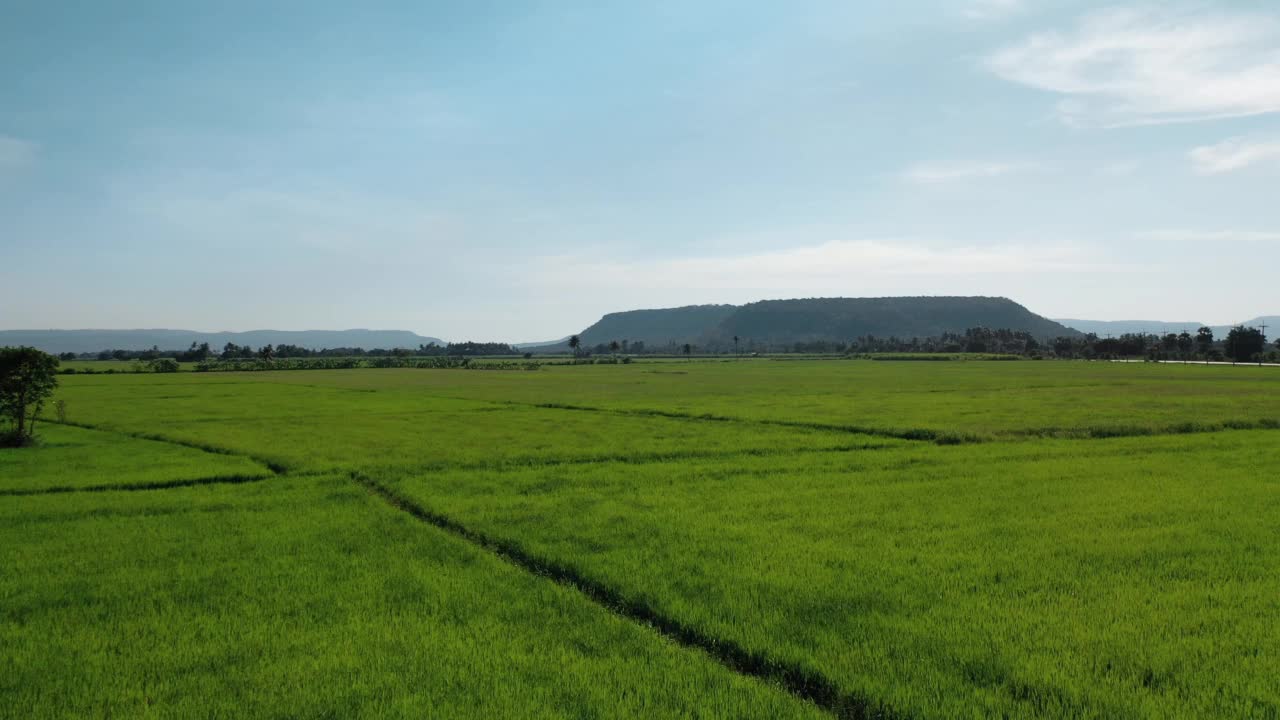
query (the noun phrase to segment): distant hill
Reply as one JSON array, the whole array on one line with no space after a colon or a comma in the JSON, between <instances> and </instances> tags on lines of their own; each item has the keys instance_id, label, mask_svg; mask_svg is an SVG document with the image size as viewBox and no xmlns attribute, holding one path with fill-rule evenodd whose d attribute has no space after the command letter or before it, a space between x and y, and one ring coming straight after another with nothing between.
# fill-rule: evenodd
<instances>
[{"instance_id":1,"label":"distant hill","mask_svg":"<svg viewBox=\"0 0 1280 720\"><path fill-rule=\"evenodd\" d=\"M1160 334L1188 332L1194 334L1203 323L1190 321L1182 322L1139 320L1101 321L1077 319L1055 319L1060 323L1084 333L1092 333L1104 338L1109 335L1117 337L1124 334L1135 334L1139 333Z\"/></svg>"},{"instance_id":2,"label":"distant hill","mask_svg":"<svg viewBox=\"0 0 1280 720\"><path fill-rule=\"evenodd\" d=\"M762 301L741 306L709 305L610 313L579 334L586 348L615 340L642 341L650 348L691 343L704 348L731 346L735 334L746 344L779 345L817 341L847 342L859 336L934 337L948 332L961 333L972 327L1021 330L1043 339L1081 334L1076 331L1033 313L1009 299L986 297L894 297L886 298L826 298ZM564 344L539 348L541 352L564 349Z\"/></svg>"},{"instance_id":3,"label":"distant hill","mask_svg":"<svg viewBox=\"0 0 1280 720\"><path fill-rule=\"evenodd\" d=\"M1024 331L1043 339L1078 334L1068 328L1033 313L1009 299L993 297L891 297L887 298L831 298L763 301L743 306L719 326L718 331L721 336L738 336L759 342L780 343L821 340L845 341L864 335L906 338L939 336L945 333L963 333L966 329L978 327Z\"/></svg>"},{"instance_id":4,"label":"distant hill","mask_svg":"<svg viewBox=\"0 0 1280 720\"><path fill-rule=\"evenodd\" d=\"M1076 319L1057 319L1057 322L1085 333L1093 333L1101 337L1143 333L1155 334L1180 333L1184 331L1194 334L1205 323L1195 322L1146 321L1140 320L1108 321L1099 321ZM1280 316L1262 316L1238 323L1247 327L1259 327L1266 324L1268 337L1274 338L1280 335ZM1216 337L1224 337L1234 325L1210 325Z\"/></svg>"},{"instance_id":5,"label":"distant hill","mask_svg":"<svg viewBox=\"0 0 1280 720\"><path fill-rule=\"evenodd\" d=\"M187 349L192 343L207 343L219 350L228 342L256 347L267 345L289 344L312 349L355 347L374 349L414 348L426 344L446 344L441 340L401 330L316 330L296 331L258 330L242 332L205 332L169 329L107 330L0 330L0 346L28 345L53 353L71 352L86 353L107 350L143 350L155 347L165 350Z\"/></svg>"},{"instance_id":6,"label":"distant hill","mask_svg":"<svg viewBox=\"0 0 1280 720\"><path fill-rule=\"evenodd\" d=\"M583 345L589 347L614 340L642 341L651 346L678 344L702 339L740 308L732 305L702 305L663 309L637 310L607 314L580 334Z\"/></svg>"},{"instance_id":7,"label":"distant hill","mask_svg":"<svg viewBox=\"0 0 1280 720\"><path fill-rule=\"evenodd\" d=\"M568 336L557 340L520 343L513 343L512 346L521 350L531 350L541 348L546 348L553 347L560 348L567 347Z\"/></svg>"}]
</instances>

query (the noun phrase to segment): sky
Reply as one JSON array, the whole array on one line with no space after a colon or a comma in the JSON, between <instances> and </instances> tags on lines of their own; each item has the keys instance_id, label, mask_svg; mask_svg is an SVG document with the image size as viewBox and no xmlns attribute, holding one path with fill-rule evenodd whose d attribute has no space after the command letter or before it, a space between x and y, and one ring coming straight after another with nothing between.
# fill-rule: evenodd
<instances>
[{"instance_id":1,"label":"sky","mask_svg":"<svg viewBox=\"0 0 1280 720\"><path fill-rule=\"evenodd\" d=\"M937 295L1005 295L1048 317L1234 322L1280 311L1280 7L1274 0L1119 4L1046 0L521 2L517 0L458 2L65 2L0 1L0 328L178 328L199 330L397 328L452 340L536 341L562 338L617 310L795 297Z\"/></svg>"}]
</instances>

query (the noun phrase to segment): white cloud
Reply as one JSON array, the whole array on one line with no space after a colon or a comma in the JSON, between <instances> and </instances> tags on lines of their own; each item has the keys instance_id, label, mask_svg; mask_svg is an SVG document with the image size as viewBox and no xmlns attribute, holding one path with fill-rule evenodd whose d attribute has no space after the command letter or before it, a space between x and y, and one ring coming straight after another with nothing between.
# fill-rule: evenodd
<instances>
[{"instance_id":1,"label":"white cloud","mask_svg":"<svg viewBox=\"0 0 1280 720\"><path fill-rule=\"evenodd\" d=\"M29 165L34 160L39 146L32 142L23 140L10 136L0 135L0 171L16 171Z\"/></svg>"},{"instance_id":2,"label":"white cloud","mask_svg":"<svg viewBox=\"0 0 1280 720\"><path fill-rule=\"evenodd\" d=\"M974 20L990 20L999 19L1019 13L1025 8L1024 0L973 0L960 11L964 17Z\"/></svg>"},{"instance_id":3,"label":"white cloud","mask_svg":"<svg viewBox=\"0 0 1280 720\"><path fill-rule=\"evenodd\" d=\"M891 239L837 240L779 250L744 254L626 262L579 256L545 257L522 269L522 277L536 285L559 288L596 289L617 292L639 291L651 298L656 291L670 291L673 297L692 289L709 297L758 299L768 293L810 296L815 294L858 295L879 292L901 294L915 288L954 287L965 279L1004 275L1018 276L1039 272L1107 272L1123 269L1079 248L1062 246L996 245L960 247L935 247L915 241ZM978 281L975 286L987 287L986 282Z\"/></svg>"},{"instance_id":4,"label":"white cloud","mask_svg":"<svg viewBox=\"0 0 1280 720\"><path fill-rule=\"evenodd\" d=\"M1058 109L1064 121L1075 124L1111 126L1179 122L1280 112L1280 20L1273 16L1217 11L1193 14L1148 8L1105 10L1086 15L1073 31L1035 34L1020 43L999 51L985 59L988 68L1003 79L1063 96Z\"/></svg>"},{"instance_id":5,"label":"white cloud","mask_svg":"<svg viewBox=\"0 0 1280 720\"><path fill-rule=\"evenodd\" d=\"M1029 170L1034 166L1024 163L986 162L939 163L926 163L913 166L903 172L903 178L911 182L921 184L931 184L976 179L991 178Z\"/></svg>"},{"instance_id":6,"label":"white cloud","mask_svg":"<svg viewBox=\"0 0 1280 720\"><path fill-rule=\"evenodd\" d=\"M1140 233L1137 239L1160 242L1216 243L1263 243L1280 242L1280 232L1259 231L1251 230L1206 230L1184 229L1163 229Z\"/></svg>"},{"instance_id":7,"label":"white cloud","mask_svg":"<svg viewBox=\"0 0 1280 720\"><path fill-rule=\"evenodd\" d=\"M1212 145L1198 147L1191 150L1189 156L1197 173L1208 175L1220 174L1235 171L1257 163L1272 160L1280 160L1280 140L1252 140L1248 138L1237 137Z\"/></svg>"}]
</instances>

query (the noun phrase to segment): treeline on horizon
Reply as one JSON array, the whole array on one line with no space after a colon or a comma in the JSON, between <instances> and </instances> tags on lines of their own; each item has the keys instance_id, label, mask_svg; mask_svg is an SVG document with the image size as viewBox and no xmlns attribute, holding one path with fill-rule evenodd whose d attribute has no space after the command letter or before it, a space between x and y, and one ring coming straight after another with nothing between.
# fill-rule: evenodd
<instances>
[{"instance_id":1,"label":"treeline on horizon","mask_svg":"<svg viewBox=\"0 0 1280 720\"><path fill-rule=\"evenodd\" d=\"M580 356L611 354L673 354L786 353L848 355L873 354L979 354L1068 359L1127 359L1237 361L1241 362L1280 361L1280 339L1269 350L1265 336L1260 329L1241 326L1232 329L1225 338L1215 338L1212 328L1202 327L1196 333L1164 334L1132 333L1113 338L1101 338L1094 334L1071 337L1062 336L1045 343L1026 331L977 327L958 333L944 333L936 337L912 338L861 336L847 342L823 340L803 341L783 345L757 342L739 337L733 338L732 345L718 343L710 347L671 343L657 349L640 342L615 341L577 349Z\"/></svg>"},{"instance_id":2,"label":"treeline on horizon","mask_svg":"<svg viewBox=\"0 0 1280 720\"><path fill-rule=\"evenodd\" d=\"M1195 333L1164 334L1132 333L1102 339L1094 334L1041 341L1027 331L976 327L961 333L944 333L936 337L912 338L861 336L847 342L819 340L781 344L756 342L748 338L733 337L732 343L717 343L709 347L674 343L657 346L640 341L619 340L590 346L565 347L577 357L632 355L828 354L833 355L910 354L978 354L1067 359L1122 359L1235 361L1240 362L1280 361L1280 339L1270 348L1261 329L1240 326L1232 329L1225 338L1216 338L1211 328L1203 327ZM218 352L205 343L194 344L186 350L104 350L97 353L61 353L61 360L131 360L148 362L163 359L187 362L321 358L506 357L533 355L506 343L461 342L444 345L429 344L413 349L332 348L316 350L286 344L256 348L228 343Z\"/></svg>"},{"instance_id":3,"label":"treeline on horizon","mask_svg":"<svg viewBox=\"0 0 1280 720\"><path fill-rule=\"evenodd\" d=\"M521 351L506 343L485 343L473 342L449 343L444 346L432 343L413 349L402 348L390 349L338 348L312 349L289 344L267 345L257 348L228 342L220 351L210 348L209 343L194 343L186 350L162 350L156 347L143 351L111 349L90 353L63 352L58 357L62 360L92 360L149 361L166 358L182 362L202 362L210 360L285 359L300 358L399 357L447 357L514 356L522 355Z\"/></svg>"}]
</instances>

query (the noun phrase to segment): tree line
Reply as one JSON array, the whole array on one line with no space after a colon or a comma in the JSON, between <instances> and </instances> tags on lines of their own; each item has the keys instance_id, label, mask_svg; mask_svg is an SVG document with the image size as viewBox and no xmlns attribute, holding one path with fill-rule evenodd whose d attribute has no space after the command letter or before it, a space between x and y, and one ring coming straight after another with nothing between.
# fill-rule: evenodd
<instances>
[{"instance_id":1,"label":"tree line","mask_svg":"<svg viewBox=\"0 0 1280 720\"><path fill-rule=\"evenodd\" d=\"M268 344L259 348L227 342L220 351L211 347L209 343L192 343L187 350L162 350L157 347L142 351L113 349L99 351L95 353L76 353L66 352L59 355L60 360L109 360L149 362L164 358L172 359L181 362L202 362L215 359L226 360L253 359L380 357L466 357L489 356L520 356L521 352L509 344L469 342L443 344L432 343L415 348L379 349L367 349L355 347L312 349L290 344Z\"/></svg>"},{"instance_id":2,"label":"tree line","mask_svg":"<svg viewBox=\"0 0 1280 720\"><path fill-rule=\"evenodd\" d=\"M715 355L771 353L850 355L873 354L950 354L967 353L1006 355L1039 358L1080 359L1126 359L1258 362L1280 362L1280 339L1270 345L1260 328L1237 326L1221 339L1215 337L1212 328L1202 327L1194 334L1188 332L1163 334L1133 333L1103 338L1093 334L1068 337L1064 336L1045 342L1026 331L980 327L970 328L961 333L943 333L937 336L904 338L864 335L845 341L818 339L785 344L763 343L735 336L727 340L711 340L702 346L672 341L665 345L647 345L642 341L617 340L588 346L575 334L567 343L575 357L586 358L595 355L692 355Z\"/></svg>"}]
</instances>

